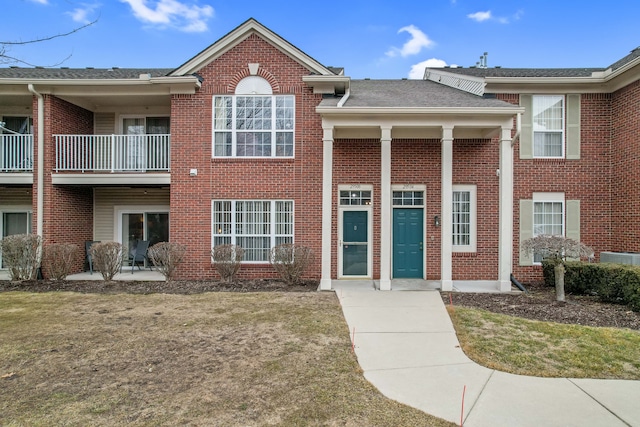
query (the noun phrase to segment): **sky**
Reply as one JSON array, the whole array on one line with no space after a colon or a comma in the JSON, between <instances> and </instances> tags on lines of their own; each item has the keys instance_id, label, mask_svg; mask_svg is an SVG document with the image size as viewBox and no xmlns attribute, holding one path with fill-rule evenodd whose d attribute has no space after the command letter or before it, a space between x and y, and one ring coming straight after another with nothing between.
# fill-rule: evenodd
<instances>
[{"instance_id":1,"label":"sky","mask_svg":"<svg viewBox=\"0 0 640 427\"><path fill-rule=\"evenodd\" d=\"M31 66L85 68L177 68L249 18L253 18L325 66L345 67L345 74L356 79L366 78L377 79L422 78L425 66L474 66L487 51L487 66L510 68L560 68L607 67L640 45L640 0L622 0L595 2L568 0L437 0L353 1L321 2L317 1L189 0L3 0L0 15L0 50L4 47L4 58L0 57L0 66Z\"/></svg>"}]
</instances>

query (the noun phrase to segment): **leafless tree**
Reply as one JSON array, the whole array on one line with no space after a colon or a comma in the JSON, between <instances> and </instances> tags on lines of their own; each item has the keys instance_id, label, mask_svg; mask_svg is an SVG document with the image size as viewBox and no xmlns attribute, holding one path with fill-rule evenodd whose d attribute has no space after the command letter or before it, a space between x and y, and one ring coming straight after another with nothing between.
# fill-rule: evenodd
<instances>
[{"instance_id":1,"label":"leafless tree","mask_svg":"<svg viewBox=\"0 0 640 427\"><path fill-rule=\"evenodd\" d=\"M8 41L0 41L0 64L4 64L17 63L29 66L36 66L36 64L30 62L11 55L9 53L13 47L16 47L45 42L69 36L95 24L99 20L97 19L93 21L67 32L28 40ZM63 63L71 57L69 54L67 57L55 64L46 65L48 67L54 67Z\"/></svg>"},{"instance_id":2,"label":"leafless tree","mask_svg":"<svg viewBox=\"0 0 640 427\"><path fill-rule=\"evenodd\" d=\"M563 236L549 235L540 235L526 240L521 243L521 251L533 255L540 255L543 259L552 263L554 267L554 271L556 294L556 298L558 302L565 302L564 280L565 266L566 259L589 259L593 257L594 253L593 249L580 242Z\"/></svg>"}]
</instances>

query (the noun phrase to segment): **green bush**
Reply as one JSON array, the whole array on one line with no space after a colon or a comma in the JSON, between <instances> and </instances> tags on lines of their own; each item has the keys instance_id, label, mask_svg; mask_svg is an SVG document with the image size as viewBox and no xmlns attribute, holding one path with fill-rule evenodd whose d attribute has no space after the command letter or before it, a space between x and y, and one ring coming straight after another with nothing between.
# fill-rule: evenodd
<instances>
[{"instance_id":1,"label":"green bush","mask_svg":"<svg viewBox=\"0 0 640 427\"><path fill-rule=\"evenodd\" d=\"M640 267L620 264L604 263L566 262L565 288L568 293L583 295L597 295L601 301L628 305L633 311L640 311ZM554 283L553 264L543 261L543 272L546 285Z\"/></svg>"}]
</instances>

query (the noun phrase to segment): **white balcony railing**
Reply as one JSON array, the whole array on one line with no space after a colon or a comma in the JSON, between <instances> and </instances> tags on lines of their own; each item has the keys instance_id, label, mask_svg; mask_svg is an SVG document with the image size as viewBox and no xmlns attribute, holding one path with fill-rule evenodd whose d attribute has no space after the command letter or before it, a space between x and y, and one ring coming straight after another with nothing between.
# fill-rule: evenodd
<instances>
[{"instance_id":1,"label":"white balcony railing","mask_svg":"<svg viewBox=\"0 0 640 427\"><path fill-rule=\"evenodd\" d=\"M32 162L33 154L33 135L27 134L12 134L10 135L0 135L0 172L32 172L33 168Z\"/></svg>"},{"instance_id":2,"label":"white balcony railing","mask_svg":"<svg viewBox=\"0 0 640 427\"><path fill-rule=\"evenodd\" d=\"M170 134L155 134L153 135L54 135L56 147L56 171L98 171L123 172L170 171Z\"/></svg>"}]
</instances>

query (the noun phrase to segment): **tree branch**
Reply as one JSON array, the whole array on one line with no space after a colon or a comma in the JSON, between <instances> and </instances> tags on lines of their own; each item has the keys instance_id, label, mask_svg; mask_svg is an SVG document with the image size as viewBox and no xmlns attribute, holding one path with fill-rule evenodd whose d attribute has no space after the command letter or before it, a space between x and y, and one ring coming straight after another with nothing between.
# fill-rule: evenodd
<instances>
[{"instance_id":1,"label":"tree branch","mask_svg":"<svg viewBox=\"0 0 640 427\"><path fill-rule=\"evenodd\" d=\"M0 41L0 45L5 45L9 46L14 45L23 45L42 42L49 41L58 38L68 36L72 34L76 33L96 23L99 18L98 18L93 21L80 27L74 29L66 33L57 34L52 36L46 37L25 41L14 42L6 41Z\"/></svg>"}]
</instances>

